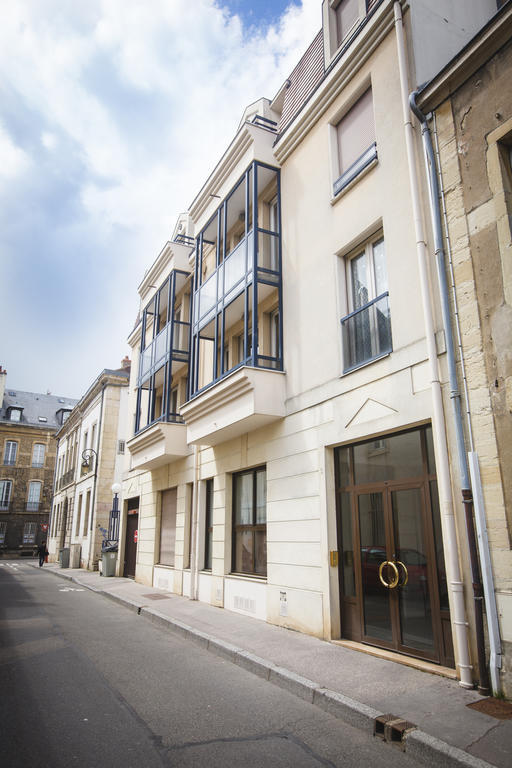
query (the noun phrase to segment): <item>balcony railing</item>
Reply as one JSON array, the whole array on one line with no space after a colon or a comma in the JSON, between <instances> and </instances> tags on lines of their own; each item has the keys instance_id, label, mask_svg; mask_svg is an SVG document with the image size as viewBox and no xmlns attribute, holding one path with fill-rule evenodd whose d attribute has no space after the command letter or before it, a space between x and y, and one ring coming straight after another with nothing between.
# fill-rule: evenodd
<instances>
[{"instance_id":1,"label":"balcony railing","mask_svg":"<svg viewBox=\"0 0 512 768\"><path fill-rule=\"evenodd\" d=\"M364 306L356 310L341 320L344 363L344 374L362 365L388 354L392 351L392 341L388 293L386 292Z\"/></svg>"},{"instance_id":2,"label":"balcony railing","mask_svg":"<svg viewBox=\"0 0 512 768\"><path fill-rule=\"evenodd\" d=\"M176 358L182 358L185 363L188 359L189 341L189 336L190 322L173 320L162 329L151 343L142 351L140 359L139 376L139 384L145 381L162 366L171 355Z\"/></svg>"},{"instance_id":3,"label":"balcony railing","mask_svg":"<svg viewBox=\"0 0 512 768\"><path fill-rule=\"evenodd\" d=\"M32 461L32 467L35 468L40 468L44 467L44 461Z\"/></svg>"},{"instance_id":4,"label":"balcony railing","mask_svg":"<svg viewBox=\"0 0 512 768\"><path fill-rule=\"evenodd\" d=\"M63 488L65 486L70 484L74 479L74 469L71 469L62 475L61 480L60 478L59 488Z\"/></svg>"},{"instance_id":5,"label":"balcony railing","mask_svg":"<svg viewBox=\"0 0 512 768\"><path fill-rule=\"evenodd\" d=\"M38 501L27 501L26 504L26 511L29 512L35 512L39 511L40 506L40 502Z\"/></svg>"},{"instance_id":6,"label":"balcony railing","mask_svg":"<svg viewBox=\"0 0 512 768\"><path fill-rule=\"evenodd\" d=\"M10 501L0 501L0 511L8 511L10 506Z\"/></svg>"}]
</instances>

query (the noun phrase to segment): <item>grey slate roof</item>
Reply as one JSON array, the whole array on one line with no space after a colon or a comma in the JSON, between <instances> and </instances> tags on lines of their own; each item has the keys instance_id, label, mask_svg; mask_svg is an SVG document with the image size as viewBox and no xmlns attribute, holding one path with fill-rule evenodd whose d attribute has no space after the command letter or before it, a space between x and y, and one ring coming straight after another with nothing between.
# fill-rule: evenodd
<instances>
[{"instance_id":1,"label":"grey slate roof","mask_svg":"<svg viewBox=\"0 0 512 768\"><path fill-rule=\"evenodd\" d=\"M9 423L26 424L53 429L59 428L61 424L61 413L62 409L70 411L78 401L70 398L36 393L24 392L6 387L3 401L0 411L0 421L8 421ZM8 417L8 410L11 407L23 409L20 422L12 422ZM40 421L40 417L46 418L46 421Z\"/></svg>"}]
</instances>

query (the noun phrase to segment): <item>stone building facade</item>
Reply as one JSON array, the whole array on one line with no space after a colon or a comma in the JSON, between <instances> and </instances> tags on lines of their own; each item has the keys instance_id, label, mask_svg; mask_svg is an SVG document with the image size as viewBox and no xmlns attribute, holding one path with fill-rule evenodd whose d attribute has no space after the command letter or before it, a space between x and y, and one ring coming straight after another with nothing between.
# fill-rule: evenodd
<instances>
[{"instance_id":1,"label":"stone building facade","mask_svg":"<svg viewBox=\"0 0 512 768\"><path fill-rule=\"evenodd\" d=\"M46 539L50 514L56 449L55 434L77 401L67 398L9 389L6 382L7 372L0 368L0 556L12 557L32 555L37 544Z\"/></svg>"},{"instance_id":2,"label":"stone building facade","mask_svg":"<svg viewBox=\"0 0 512 768\"><path fill-rule=\"evenodd\" d=\"M104 369L74 408L66 422L56 434L58 443L51 519L48 544L51 562L62 557L61 550L69 550L69 560L71 567L81 567L93 570L97 569L102 550L102 542L108 538L109 521L113 498L112 485L120 480L125 450L125 431L129 422L127 410L128 385L130 373L130 362L126 357L119 370Z\"/></svg>"},{"instance_id":3,"label":"stone building facade","mask_svg":"<svg viewBox=\"0 0 512 768\"><path fill-rule=\"evenodd\" d=\"M432 113L429 124L439 150L442 205L446 211L445 232L448 251L453 267L453 277L461 335L459 366L462 390L462 363L464 367L468 396L467 445L478 454L499 622L502 657L502 679L507 696L512 695L512 474L512 224L512 7L506 2L501 11L471 42L420 94L418 102L425 113Z\"/></svg>"}]
</instances>

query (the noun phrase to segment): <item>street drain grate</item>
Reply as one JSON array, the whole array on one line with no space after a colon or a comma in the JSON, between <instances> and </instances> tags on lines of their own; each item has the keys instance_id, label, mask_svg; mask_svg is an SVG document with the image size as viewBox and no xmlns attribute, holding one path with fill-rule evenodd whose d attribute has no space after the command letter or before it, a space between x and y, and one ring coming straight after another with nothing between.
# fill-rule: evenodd
<instances>
[{"instance_id":1,"label":"street drain grate","mask_svg":"<svg viewBox=\"0 0 512 768\"><path fill-rule=\"evenodd\" d=\"M405 747L404 740L406 735L411 731L417 728L415 724L397 716L392 714L385 714L376 718L374 722L374 735L383 739L384 741L397 744L403 748Z\"/></svg>"},{"instance_id":2,"label":"street drain grate","mask_svg":"<svg viewBox=\"0 0 512 768\"><path fill-rule=\"evenodd\" d=\"M490 697L467 705L470 708L495 718L503 720L508 719L512 719L512 702Z\"/></svg>"},{"instance_id":3,"label":"street drain grate","mask_svg":"<svg viewBox=\"0 0 512 768\"><path fill-rule=\"evenodd\" d=\"M155 593L150 594L142 595L142 597L149 599L155 600L170 599L171 595Z\"/></svg>"}]
</instances>

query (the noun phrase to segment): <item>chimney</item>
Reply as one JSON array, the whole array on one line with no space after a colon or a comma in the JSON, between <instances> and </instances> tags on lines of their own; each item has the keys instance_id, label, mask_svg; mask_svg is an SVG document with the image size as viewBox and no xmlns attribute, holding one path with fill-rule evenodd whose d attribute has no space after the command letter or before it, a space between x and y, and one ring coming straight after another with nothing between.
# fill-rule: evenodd
<instances>
[{"instance_id":1,"label":"chimney","mask_svg":"<svg viewBox=\"0 0 512 768\"><path fill-rule=\"evenodd\" d=\"M7 376L7 372L0 364L0 410L3 406L3 403Z\"/></svg>"},{"instance_id":2,"label":"chimney","mask_svg":"<svg viewBox=\"0 0 512 768\"><path fill-rule=\"evenodd\" d=\"M131 366L131 360L127 357L129 356L125 356L123 360L121 362L121 368L125 370L129 370Z\"/></svg>"}]
</instances>

